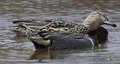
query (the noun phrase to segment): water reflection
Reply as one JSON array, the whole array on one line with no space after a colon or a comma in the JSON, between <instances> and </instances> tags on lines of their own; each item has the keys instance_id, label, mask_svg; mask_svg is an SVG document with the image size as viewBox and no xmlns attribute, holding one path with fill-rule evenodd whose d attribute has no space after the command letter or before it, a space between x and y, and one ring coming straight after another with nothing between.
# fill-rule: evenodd
<instances>
[{"instance_id":1,"label":"water reflection","mask_svg":"<svg viewBox=\"0 0 120 64\"><path fill-rule=\"evenodd\" d=\"M41 60L48 59L63 59L71 53L74 53L78 51L79 50L51 50L50 52L44 49L40 49L42 50L35 50L33 55L30 56L30 59L37 59ZM62 53L61 54L61 52L62 52Z\"/></svg>"},{"instance_id":2,"label":"water reflection","mask_svg":"<svg viewBox=\"0 0 120 64\"><path fill-rule=\"evenodd\" d=\"M64 49L64 50L50 50L49 52L48 50L44 49L35 50L34 53L32 55L31 54L29 60L34 60L34 59L37 59L39 62L44 62L44 60L50 59L50 60L55 60L55 59L65 59L65 58L68 58L72 56L72 53L73 55L77 55L78 54L79 59L83 59L81 57L86 56L86 57L89 57L90 56L90 57L93 57L93 56L97 58L97 57L99 54L103 54L104 55L102 52L107 52L107 50L105 50L105 49L107 46L102 46L101 48L94 48L95 49L87 48L87 49L77 49L75 50L75 49L66 49L66 50ZM98 55L94 54L94 52L98 52ZM81 54L79 55L79 54ZM91 55L92 54L92 55ZM102 60L101 60L102 61Z\"/></svg>"},{"instance_id":3,"label":"water reflection","mask_svg":"<svg viewBox=\"0 0 120 64\"><path fill-rule=\"evenodd\" d=\"M69 54L76 53L79 51L80 53L80 50L51 50L49 53L47 50L43 49L39 50L35 50L33 54L30 56L29 60L31 60L36 59L40 61L38 62L43 62L44 60L51 59L51 60L54 59L63 59L69 56ZM82 50L81 49L81 51L82 51ZM61 52L62 52L62 53L61 54Z\"/></svg>"}]
</instances>

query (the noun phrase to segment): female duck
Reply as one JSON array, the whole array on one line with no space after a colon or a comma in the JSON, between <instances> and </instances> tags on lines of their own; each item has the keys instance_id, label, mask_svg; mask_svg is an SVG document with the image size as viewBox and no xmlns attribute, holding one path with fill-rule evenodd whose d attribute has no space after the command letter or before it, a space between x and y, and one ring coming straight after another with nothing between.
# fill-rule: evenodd
<instances>
[{"instance_id":1,"label":"female duck","mask_svg":"<svg viewBox=\"0 0 120 64\"><path fill-rule=\"evenodd\" d=\"M50 49L66 49L81 48L87 48L97 46L99 44L101 44L106 43L106 42L108 38L108 31L103 27L100 26L104 24L109 25L115 27L117 26L114 24L109 24L104 22L108 21L108 19L104 13L100 11L95 11L91 13L90 13L83 23L80 25L75 25L72 27L68 29L70 30L62 30L66 33L64 35L63 31L61 34L60 30L56 32L52 32L52 33L48 31L44 31L38 32L38 34L40 37L41 38L31 37L30 39L34 45L36 49L48 49L50 46ZM54 28L56 27L51 27Z\"/></svg>"}]
</instances>

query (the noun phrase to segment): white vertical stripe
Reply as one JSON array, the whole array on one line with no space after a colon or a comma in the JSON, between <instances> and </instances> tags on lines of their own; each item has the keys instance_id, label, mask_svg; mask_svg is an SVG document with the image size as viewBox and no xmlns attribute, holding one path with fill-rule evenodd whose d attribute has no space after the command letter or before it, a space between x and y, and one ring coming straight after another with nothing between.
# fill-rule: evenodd
<instances>
[{"instance_id":1,"label":"white vertical stripe","mask_svg":"<svg viewBox=\"0 0 120 64\"><path fill-rule=\"evenodd\" d=\"M88 38L91 42L92 46L94 46L94 40L93 42L92 38Z\"/></svg>"}]
</instances>

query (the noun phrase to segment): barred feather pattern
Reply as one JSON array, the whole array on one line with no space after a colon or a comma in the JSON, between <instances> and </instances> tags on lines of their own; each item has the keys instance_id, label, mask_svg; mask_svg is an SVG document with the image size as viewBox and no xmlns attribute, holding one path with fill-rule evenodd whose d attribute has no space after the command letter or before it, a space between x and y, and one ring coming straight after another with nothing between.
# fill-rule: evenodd
<instances>
[{"instance_id":1,"label":"barred feather pattern","mask_svg":"<svg viewBox=\"0 0 120 64\"><path fill-rule=\"evenodd\" d=\"M55 32L56 32L56 31L60 33L62 32L62 33L75 34L83 35L87 35L87 34L89 31L89 29L83 25L82 24L80 25L75 23L69 22L52 22L52 23L47 25L39 31ZM61 29L62 29L62 30L61 31Z\"/></svg>"},{"instance_id":2,"label":"barred feather pattern","mask_svg":"<svg viewBox=\"0 0 120 64\"><path fill-rule=\"evenodd\" d=\"M69 35L72 34L84 35L88 35L87 34L89 31L89 29L83 25L82 24L78 24L74 22L70 22L58 20L59 21L53 21L46 25L41 27L40 28L36 30L36 29L31 28L25 24L23 22L20 26L22 25L24 27L23 31L20 32L22 32L26 34L26 35L30 37L31 36L38 36L38 32L43 32L41 31L45 32L44 31L48 33L52 33L50 34L55 33L65 33ZM19 32L21 31L18 29L16 29L20 31Z\"/></svg>"},{"instance_id":3,"label":"barred feather pattern","mask_svg":"<svg viewBox=\"0 0 120 64\"><path fill-rule=\"evenodd\" d=\"M63 27L71 28L75 26L76 25L78 24L70 22L62 21L54 21L42 27L41 29L42 29L46 28L44 29L51 28L65 28Z\"/></svg>"},{"instance_id":4,"label":"barred feather pattern","mask_svg":"<svg viewBox=\"0 0 120 64\"><path fill-rule=\"evenodd\" d=\"M76 26L72 28L69 29L68 32L73 33L75 33L81 35L87 35L87 34L89 31L89 29L83 25L79 25L77 26Z\"/></svg>"}]
</instances>

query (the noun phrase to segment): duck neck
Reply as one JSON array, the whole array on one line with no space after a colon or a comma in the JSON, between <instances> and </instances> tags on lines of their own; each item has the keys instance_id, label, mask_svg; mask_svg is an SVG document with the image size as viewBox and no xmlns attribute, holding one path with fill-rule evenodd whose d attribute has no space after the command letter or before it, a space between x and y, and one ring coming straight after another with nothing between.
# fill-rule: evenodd
<instances>
[{"instance_id":1,"label":"duck neck","mask_svg":"<svg viewBox=\"0 0 120 64\"><path fill-rule=\"evenodd\" d=\"M81 24L90 31L91 31L91 27L89 25Z\"/></svg>"},{"instance_id":2,"label":"duck neck","mask_svg":"<svg viewBox=\"0 0 120 64\"><path fill-rule=\"evenodd\" d=\"M107 29L106 29L103 27L99 27L99 28L93 31L89 31L88 35L94 39L98 41L99 44L102 44L106 42L108 38L108 33ZM97 35L97 40L96 38ZM102 35L101 36L101 34L102 34Z\"/></svg>"}]
</instances>

